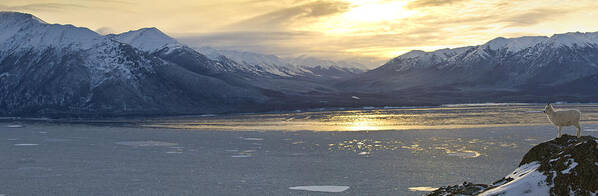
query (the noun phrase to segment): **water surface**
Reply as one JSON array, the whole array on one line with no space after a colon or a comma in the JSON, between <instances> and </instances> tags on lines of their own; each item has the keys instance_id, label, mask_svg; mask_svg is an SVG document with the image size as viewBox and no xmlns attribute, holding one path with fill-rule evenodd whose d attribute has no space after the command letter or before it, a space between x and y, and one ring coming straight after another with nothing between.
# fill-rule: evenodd
<instances>
[{"instance_id":1,"label":"water surface","mask_svg":"<svg viewBox=\"0 0 598 196\"><path fill-rule=\"evenodd\" d=\"M550 124L542 111L544 105L516 104L490 104L486 105L456 105L420 108L378 108L358 110L313 111L284 113L196 116L143 119L94 120L87 123L64 123L17 121L0 123L0 195L194 195L326 195L330 194L353 195L420 195L439 186L458 184L468 181L478 183L490 183L511 173L518 165L523 155L533 146L556 136L556 128ZM598 106L590 104L569 104L556 107L580 109L583 113L583 135L598 136ZM576 134L573 126L564 129L564 134Z\"/></svg>"},{"instance_id":2,"label":"water surface","mask_svg":"<svg viewBox=\"0 0 598 196\"><path fill-rule=\"evenodd\" d=\"M144 126L153 127L174 128L200 130L251 131L264 131L268 130L285 131L299 131L303 130L314 131L361 131L394 130L433 129L447 129L493 127L546 125L549 123L543 111L545 106L540 104L456 104L437 107L393 108L395 109L384 108L361 110L347 110L302 112L257 114L225 115L221 116L215 115L193 116L154 120L144 123ZM598 124L598 105L592 104L561 104L554 107L565 109L575 108L583 112L582 123L587 124Z\"/></svg>"}]
</instances>

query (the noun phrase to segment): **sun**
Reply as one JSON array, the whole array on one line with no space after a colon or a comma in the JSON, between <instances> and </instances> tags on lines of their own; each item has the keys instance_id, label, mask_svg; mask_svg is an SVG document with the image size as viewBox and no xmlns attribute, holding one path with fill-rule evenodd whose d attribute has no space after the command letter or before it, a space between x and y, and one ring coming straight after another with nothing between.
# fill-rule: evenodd
<instances>
[{"instance_id":1,"label":"sun","mask_svg":"<svg viewBox=\"0 0 598 196\"><path fill-rule=\"evenodd\" d=\"M404 8L408 3L405 1L399 1L377 0L345 0L352 4L352 8L348 12L344 13L341 17L347 20L361 22L375 22L395 20L407 17L415 13L415 11L408 10Z\"/></svg>"},{"instance_id":2,"label":"sun","mask_svg":"<svg viewBox=\"0 0 598 196\"><path fill-rule=\"evenodd\" d=\"M321 19L320 21L306 25L303 30L316 30L332 36L339 35L354 35L363 32L373 32L382 33L394 31L390 24L396 23L417 13L415 10L410 10L405 8L408 2L404 1L374 0L341 0L349 4L349 9L344 13Z\"/></svg>"}]
</instances>

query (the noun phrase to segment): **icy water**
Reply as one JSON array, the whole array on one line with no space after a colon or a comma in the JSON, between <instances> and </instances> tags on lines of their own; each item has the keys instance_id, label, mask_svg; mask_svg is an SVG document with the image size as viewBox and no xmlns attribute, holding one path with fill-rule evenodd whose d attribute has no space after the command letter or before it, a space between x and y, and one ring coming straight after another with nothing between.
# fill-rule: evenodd
<instances>
[{"instance_id":1,"label":"icy water","mask_svg":"<svg viewBox=\"0 0 598 196\"><path fill-rule=\"evenodd\" d=\"M458 184L463 182L490 183L507 175L516 167L524 154L534 145L554 138L557 129L550 125L542 112L543 105L492 105L459 105L423 108L396 108L376 109L211 116L196 116L135 120L104 120L87 123L58 123L4 120L0 125L0 195L279 195L421 195L440 186ZM556 107L580 109L583 113L583 135L598 136L598 105L569 104ZM570 127L564 130L564 134L575 134L574 128Z\"/></svg>"},{"instance_id":2,"label":"icy water","mask_svg":"<svg viewBox=\"0 0 598 196\"><path fill-rule=\"evenodd\" d=\"M217 116L211 115L184 117L180 117L173 119L163 119L147 122L144 126L151 127L178 128L184 129L205 130L246 131L264 131L268 130L285 131L369 131L392 130L437 129L447 129L493 127L547 125L547 119L543 111L545 105L521 104L458 104L438 107L402 108L377 108L357 110L320 111L304 112L298 111L291 113L257 114L252 114ZM580 104L567 104L565 105L556 105L556 107L565 109L573 108L583 111L583 123L598 123L598 105Z\"/></svg>"}]
</instances>

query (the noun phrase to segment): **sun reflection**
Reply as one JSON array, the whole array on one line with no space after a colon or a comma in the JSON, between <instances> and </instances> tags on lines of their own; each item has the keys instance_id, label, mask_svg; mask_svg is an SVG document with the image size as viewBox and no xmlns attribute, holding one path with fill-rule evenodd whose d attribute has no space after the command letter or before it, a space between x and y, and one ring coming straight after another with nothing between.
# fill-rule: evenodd
<instances>
[{"instance_id":1,"label":"sun reflection","mask_svg":"<svg viewBox=\"0 0 598 196\"><path fill-rule=\"evenodd\" d=\"M291 113L259 114L253 114L194 117L178 119L158 119L148 121L141 126L150 127L218 131L370 131L452 129L521 126L529 126L546 125L544 113L535 112L541 108L534 105L532 106L495 106L419 108L409 108L362 110L326 111ZM594 105L583 108L587 111L585 117L587 124L598 124L598 111ZM504 147L511 147L515 144L504 144Z\"/></svg>"},{"instance_id":2,"label":"sun reflection","mask_svg":"<svg viewBox=\"0 0 598 196\"><path fill-rule=\"evenodd\" d=\"M378 123L375 122L371 119L361 119L354 121L350 122L349 127L348 125L347 130L356 131L363 131L380 130L380 126L379 128Z\"/></svg>"}]
</instances>

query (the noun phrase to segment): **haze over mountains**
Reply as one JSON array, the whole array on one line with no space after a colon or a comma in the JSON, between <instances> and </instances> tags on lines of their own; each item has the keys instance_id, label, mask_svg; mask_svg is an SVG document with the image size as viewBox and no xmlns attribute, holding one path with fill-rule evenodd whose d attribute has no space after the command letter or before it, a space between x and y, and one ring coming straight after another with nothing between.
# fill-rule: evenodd
<instances>
[{"instance_id":1,"label":"haze over mountains","mask_svg":"<svg viewBox=\"0 0 598 196\"><path fill-rule=\"evenodd\" d=\"M404 54L373 70L365 71L359 64L330 61L306 57L285 59L274 56L248 52L221 50L207 47L191 48L168 36L155 28L146 28L119 34L101 35L88 29L70 25L48 24L29 14L10 12L0 12L0 92L0 115L6 116L90 115L158 115L261 111L327 107L388 106L497 101L546 101L547 97L564 101L595 101L598 88L598 33L568 33L545 37L497 38L483 45L441 50L432 52L414 51Z\"/></svg>"}]
</instances>

